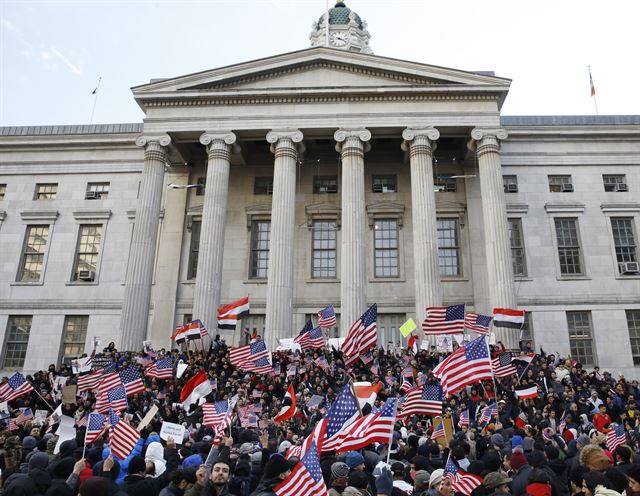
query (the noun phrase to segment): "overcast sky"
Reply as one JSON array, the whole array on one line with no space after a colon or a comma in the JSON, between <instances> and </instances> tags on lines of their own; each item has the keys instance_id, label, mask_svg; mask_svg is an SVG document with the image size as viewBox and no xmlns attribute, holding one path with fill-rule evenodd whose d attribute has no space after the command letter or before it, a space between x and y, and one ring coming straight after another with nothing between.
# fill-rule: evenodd
<instances>
[{"instance_id":1,"label":"overcast sky","mask_svg":"<svg viewBox=\"0 0 640 496\"><path fill-rule=\"evenodd\" d=\"M89 124L94 102L91 92L102 77L92 123L141 122L144 115L132 98L130 88L155 78L178 76L309 47L311 25L325 10L325 0L186 0L175 1L89 0L65 1L0 0L0 125ZM640 40L639 36L640 0L539 0L535 2L516 0L349 0L346 4L367 20L374 54L465 70L491 70L514 81L502 112L506 115L525 114L595 114L594 102L590 95L588 64L592 69L600 114L640 114Z\"/></svg>"}]
</instances>

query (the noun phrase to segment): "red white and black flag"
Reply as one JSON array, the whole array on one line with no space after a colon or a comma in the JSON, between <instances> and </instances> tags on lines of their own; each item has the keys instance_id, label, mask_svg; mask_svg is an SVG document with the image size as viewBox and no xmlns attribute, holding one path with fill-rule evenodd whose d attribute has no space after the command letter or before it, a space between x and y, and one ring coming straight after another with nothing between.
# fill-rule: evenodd
<instances>
[{"instance_id":1,"label":"red white and black flag","mask_svg":"<svg viewBox=\"0 0 640 496\"><path fill-rule=\"evenodd\" d=\"M217 312L218 316L218 329L229 329L234 330L236 329L237 321L249 314L250 306L249 298L248 296L218 308Z\"/></svg>"},{"instance_id":2,"label":"red white and black flag","mask_svg":"<svg viewBox=\"0 0 640 496\"><path fill-rule=\"evenodd\" d=\"M293 417L295 413L296 409L296 403L295 392L293 384L291 383L286 393L282 403L282 407L279 412L274 418L274 421L279 422L283 422Z\"/></svg>"}]
</instances>

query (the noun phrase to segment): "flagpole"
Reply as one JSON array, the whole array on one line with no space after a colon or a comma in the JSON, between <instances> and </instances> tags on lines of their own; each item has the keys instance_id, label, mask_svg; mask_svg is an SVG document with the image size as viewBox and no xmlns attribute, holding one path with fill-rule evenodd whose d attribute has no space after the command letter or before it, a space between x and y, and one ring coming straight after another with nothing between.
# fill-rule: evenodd
<instances>
[{"instance_id":1,"label":"flagpole","mask_svg":"<svg viewBox=\"0 0 640 496\"><path fill-rule=\"evenodd\" d=\"M498 392L497 385L494 372L493 361L487 337L485 335L485 341L487 348L488 355L490 363L491 371L491 375L493 383L494 389L494 400L497 406L497 398ZM486 394L486 389L485 392Z\"/></svg>"},{"instance_id":2,"label":"flagpole","mask_svg":"<svg viewBox=\"0 0 640 496\"><path fill-rule=\"evenodd\" d=\"M595 88L592 77L591 71L591 67L590 65L588 66L589 72L591 91L591 95L593 99L596 113L596 115L599 115L597 103Z\"/></svg>"},{"instance_id":3,"label":"flagpole","mask_svg":"<svg viewBox=\"0 0 640 496\"><path fill-rule=\"evenodd\" d=\"M391 450L393 438L394 430L392 429L391 431L388 448L387 453L387 460L386 462L388 466L390 462L390 460ZM396 401L394 411L394 425L397 418L397 411L398 401L396 397ZM357 397L356 400L357 402Z\"/></svg>"},{"instance_id":4,"label":"flagpole","mask_svg":"<svg viewBox=\"0 0 640 496\"><path fill-rule=\"evenodd\" d=\"M519 385L521 380L525 373L528 368L529 368L530 362L526 364L526 366L522 373L518 378L518 381L516 385Z\"/></svg>"},{"instance_id":5,"label":"flagpole","mask_svg":"<svg viewBox=\"0 0 640 496\"><path fill-rule=\"evenodd\" d=\"M55 410L42 396L37 390L37 389L33 388L34 392L40 397L49 408L53 412Z\"/></svg>"},{"instance_id":6,"label":"flagpole","mask_svg":"<svg viewBox=\"0 0 640 496\"><path fill-rule=\"evenodd\" d=\"M92 124L95 110L98 96L98 92L101 82L102 77L99 77L98 82L96 87L92 93L94 96L94 100L90 117L90 121L89 124Z\"/></svg>"}]
</instances>

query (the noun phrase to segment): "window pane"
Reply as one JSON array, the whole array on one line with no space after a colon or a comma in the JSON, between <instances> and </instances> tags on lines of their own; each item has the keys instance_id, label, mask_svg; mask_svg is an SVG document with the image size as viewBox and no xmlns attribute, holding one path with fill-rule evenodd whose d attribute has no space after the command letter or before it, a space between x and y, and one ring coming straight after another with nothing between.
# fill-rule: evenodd
<instances>
[{"instance_id":1,"label":"window pane","mask_svg":"<svg viewBox=\"0 0 640 496\"><path fill-rule=\"evenodd\" d=\"M313 247L312 268L312 278L336 278L336 221L314 221L312 225L312 243Z\"/></svg>"},{"instance_id":2,"label":"window pane","mask_svg":"<svg viewBox=\"0 0 640 496\"><path fill-rule=\"evenodd\" d=\"M35 194L35 200L39 200L54 199L56 198L57 190L57 183L41 183L36 185Z\"/></svg>"},{"instance_id":3,"label":"window pane","mask_svg":"<svg viewBox=\"0 0 640 496\"><path fill-rule=\"evenodd\" d=\"M10 316L8 322L7 333L3 358L3 368L23 368L29 339L32 319L32 316Z\"/></svg>"},{"instance_id":4,"label":"window pane","mask_svg":"<svg viewBox=\"0 0 640 496\"><path fill-rule=\"evenodd\" d=\"M611 218L611 222L617 261L619 265L619 272L623 273L623 268L622 264L626 262L638 262L635 237L634 233L633 220L632 218Z\"/></svg>"},{"instance_id":5,"label":"window pane","mask_svg":"<svg viewBox=\"0 0 640 496\"><path fill-rule=\"evenodd\" d=\"M21 268L18 280L26 282L39 281L41 277L47 240L48 240L49 226L28 226L27 231L24 249L22 257Z\"/></svg>"},{"instance_id":6,"label":"window pane","mask_svg":"<svg viewBox=\"0 0 640 496\"><path fill-rule=\"evenodd\" d=\"M460 265L458 240L457 223L457 219L437 219L438 253L440 276L456 276L460 275Z\"/></svg>"},{"instance_id":7,"label":"window pane","mask_svg":"<svg viewBox=\"0 0 640 496\"><path fill-rule=\"evenodd\" d=\"M191 234L190 255L189 259L188 278L191 279L195 279L197 272L198 259L201 225L201 221L193 221L192 225Z\"/></svg>"},{"instance_id":8,"label":"window pane","mask_svg":"<svg viewBox=\"0 0 640 496\"><path fill-rule=\"evenodd\" d=\"M254 188L254 195L271 195L273 192L273 177L255 177Z\"/></svg>"},{"instance_id":9,"label":"window pane","mask_svg":"<svg viewBox=\"0 0 640 496\"><path fill-rule=\"evenodd\" d=\"M514 276L526 276L526 266L521 220L516 218L508 219L508 224L512 258Z\"/></svg>"},{"instance_id":10,"label":"window pane","mask_svg":"<svg viewBox=\"0 0 640 496\"><path fill-rule=\"evenodd\" d=\"M240 340L240 344L248 344L253 336L254 332L264 338L265 324L265 315L253 314L252 315L248 315L241 319L240 324L241 333Z\"/></svg>"},{"instance_id":11,"label":"window pane","mask_svg":"<svg viewBox=\"0 0 640 496\"><path fill-rule=\"evenodd\" d=\"M89 316L66 316L64 326L64 335L62 355L63 355L63 362L81 356L84 352Z\"/></svg>"},{"instance_id":12,"label":"window pane","mask_svg":"<svg viewBox=\"0 0 640 496\"><path fill-rule=\"evenodd\" d=\"M393 175L373 175L372 178L372 189L374 193L382 193L397 192L397 176Z\"/></svg>"},{"instance_id":13,"label":"window pane","mask_svg":"<svg viewBox=\"0 0 640 496\"><path fill-rule=\"evenodd\" d=\"M555 223L561 274L566 275L582 275L582 270L581 257L579 241L577 229L577 220L569 218L556 218Z\"/></svg>"},{"instance_id":14,"label":"window pane","mask_svg":"<svg viewBox=\"0 0 640 496\"><path fill-rule=\"evenodd\" d=\"M565 184L572 184L572 180L570 175L548 175L549 188L550 192L562 192L562 186Z\"/></svg>"},{"instance_id":15,"label":"window pane","mask_svg":"<svg viewBox=\"0 0 640 496\"><path fill-rule=\"evenodd\" d=\"M634 365L640 365L640 310L627 310L626 315L631 347L632 356L633 356Z\"/></svg>"},{"instance_id":16,"label":"window pane","mask_svg":"<svg viewBox=\"0 0 640 496\"><path fill-rule=\"evenodd\" d=\"M571 355L571 356L584 365L594 365L594 358L592 337L591 314L587 311L573 311L567 313L567 318Z\"/></svg>"},{"instance_id":17,"label":"window pane","mask_svg":"<svg viewBox=\"0 0 640 496\"><path fill-rule=\"evenodd\" d=\"M313 194L328 193L338 193L338 180L337 176L314 176L313 181Z\"/></svg>"},{"instance_id":18,"label":"window pane","mask_svg":"<svg viewBox=\"0 0 640 496\"><path fill-rule=\"evenodd\" d=\"M252 221L251 240L250 269L250 278L267 278L270 234L270 226L271 222L267 220Z\"/></svg>"},{"instance_id":19,"label":"window pane","mask_svg":"<svg viewBox=\"0 0 640 496\"><path fill-rule=\"evenodd\" d=\"M73 276L73 280L78 280L91 281L95 279L102 233L102 225L98 224L81 225L78 243L78 248Z\"/></svg>"},{"instance_id":20,"label":"window pane","mask_svg":"<svg viewBox=\"0 0 640 496\"><path fill-rule=\"evenodd\" d=\"M106 199L108 196L110 184L109 182L98 182L94 183L88 183L87 188L87 192L86 199Z\"/></svg>"},{"instance_id":21,"label":"window pane","mask_svg":"<svg viewBox=\"0 0 640 496\"><path fill-rule=\"evenodd\" d=\"M374 255L375 277L399 277L398 260L398 236L397 221L393 219L381 219L375 221L374 230Z\"/></svg>"}]
</instances>

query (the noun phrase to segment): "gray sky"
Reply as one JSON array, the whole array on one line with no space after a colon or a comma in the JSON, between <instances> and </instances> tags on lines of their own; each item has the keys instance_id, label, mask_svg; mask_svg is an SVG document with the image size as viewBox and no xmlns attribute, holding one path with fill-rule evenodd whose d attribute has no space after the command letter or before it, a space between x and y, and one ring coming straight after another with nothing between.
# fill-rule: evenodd
<instances>
[{"instance_id":1,"label":"gray sky","mask_svg":"<svg viewBox=\"0 0 640 496\"><path fill-rule=\"evenodd\" d=\"M190 0L176 1L86 0L66 1L0 0L0 125L89 124L94 99L90 94L102 76L93 123L140 122L144 116L131 95L130 88L152 78L177 76L306 48L312 23L325 11L325 0ZM595 114L594 103L590 93L587 65L591 64L600 114L640 114L640 77L638 23L640 8L639 0L540 0L531 3L520 0L347 0L347 4L368 22L374 54L466 70L491 70L514 81L502 114Z\"/></svg>"}]
</instances>

